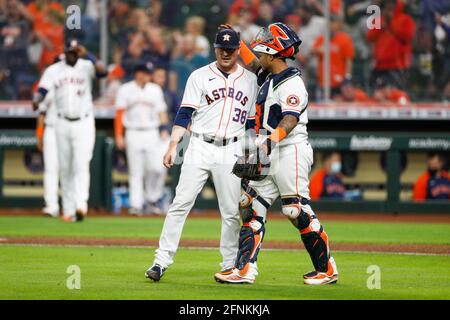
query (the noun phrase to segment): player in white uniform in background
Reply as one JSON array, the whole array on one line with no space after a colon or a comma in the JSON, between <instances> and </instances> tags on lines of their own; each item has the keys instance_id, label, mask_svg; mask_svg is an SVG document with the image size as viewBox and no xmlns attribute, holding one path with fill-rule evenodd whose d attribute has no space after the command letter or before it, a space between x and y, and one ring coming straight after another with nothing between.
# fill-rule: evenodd
<instances>
[{"instance_id":1,"label":"player in white uniform in background","mask_svg":"<svg viewBox=\"0 0 450 320\"><path fill-rule=\"evenodd\" d=\"M309 186L309 175L313 160L313 150L308 141L307 125L308 121L307 113L308 95L299 69L288 67L285 59L292 59L297 53L301 41L295 32L283 23L277 22L263 28L255 39L254 51L261 53L259 60L253 55L253 69L257 65L258 82L260 86L256 109L255 131L259 135L255 142L260 150L260 157L271 164L267 175L255 176L243 194L240 204L244 222L240 232L239 249L235 267L232 273L227 275L216 273L215 278L218 282L233 283L253 283L258 273L256 262L264 238L267 210L280 195L283 212L299 232L302 241L309 254L315 270L302 275L304 283L318 285L335 283L338 279L338 273L334 259L331 255L327 235L310 205ZM253 169L242 175L252 177ZM240 51L252 55L247 48Z\"/></svg>"},{"instance_id":2,"label":"player in white uniform in background","mask_svg":"<svg viewBox=\"0 0 450 320\"><path fill-rule=\"evenodd\" d=\"M124 84L119 88L116 100L115 133L116 145L119 150L126 149L129 173L130 214L142 215L146 199L148 206L145 211L151 213L162 213L162 209L158 205L158 201L162 199L167 171L162 162L163 156L169 142L170 133L168 125L169 121L166 105L161 87L156 84L150 82L153 68L150 63L136 66L133 80ZM123 131L125 126L125 138Z\"/></svg>"},{"instance_id":3,"label":"player in white uniform in background","mask_svg":"<svg viewBox=\"0 0 450 320\"><path fill-rule=\"evenodd\" d=\"M36 130L37 146L39 151L43 152L44 168L44 175L43 179L45 207L43 209L44 214L51 217L58 217L60 208L59 207L58 195L59 183L59 170L57 148L55 128L56 116L56 112L54 104L54 97L53 92L49 92L42 103L40 103L38 108L39 114L37 120Z\"/></svg>"},{"instance_id":4,"label":"player in white uniform in background","mask_svg":"<svg viewBox=\"0 0 450 320\"><path fill-rule=\"evenodd\" d=\"M217 33L214 45L217 61L194 71L188 79L181 105L175 120L169 147L164 157L164 164L170 168L175 162L177 145L191 123L192 134L184 159L174 199L167 214L153 264L144 275L157 282L172 263L177 250L185 221L197 197L210 175L215 187L222 220L220 250L222 257L221 270L228 273L234 264L237 252L240 221L238 202L240 195L240 179L233 175L231 171L237 155L242 154L240 138L244 136L246 123L254 120L254 108L257 88L255 75L237 64L239 52L239 35L231 29Z\"/></svg>"},{"instance_id":5,"label":"player in white uniform in background","mask_svg":"<svg viewBox=\"0 0 450 320\"><path fill-rule=\"evenodd\" d=\"M90 182L90 163L93 152L95 140L95 123L93 111L92 92L92 80L96 77L104 77L107 73L104 65L96 60L97 59L75 40L70 40L66 46L64 60L49 66L42 75L38 90L33 98L33 108L37 109L39 104L43 101L49 92L53 92L57 117L55 127L56 133L63 208L63 220L68 221L82 221L87 214Z\"/></svg>"}]
</instances>

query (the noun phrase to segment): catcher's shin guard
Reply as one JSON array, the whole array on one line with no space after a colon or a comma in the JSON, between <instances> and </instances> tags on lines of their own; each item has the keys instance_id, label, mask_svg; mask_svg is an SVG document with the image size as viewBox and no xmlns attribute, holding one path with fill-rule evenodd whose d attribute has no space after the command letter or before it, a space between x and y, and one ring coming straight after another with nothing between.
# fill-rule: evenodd
<instances>
[{"instance_id":1,"label":"catcher's shin guard","mask_svg":"<svg viewBox=\"0 0 450 320\"><path fill-rule=\"evenodd\" d=\"M241 228L239 238L239 247L237 255L235 267L239 270L239 274L243 276L247 273L250 267L250 263L256 262L259 251L264 237L265 232L264 221L264 217L256 216L254 211L249 207L246 209L247 213L243 215L243 225ZM250 209L253 214L250 214Z\"/></svg>"},{"instance_id":2,"label":"catcher's shin guard","mask_svg":"<svg viewBox=\"0 0 450 320\"><path fill-rule=\"evenodd\" d=\"M327 272L328 268L330 255L327 235L316 216L311 209L311 214L302 210L296 219L290 219L293 224L300 232L301 238L304 244L304 245L310 256L313 264L316 271L321 272Z\"/></svg>"}]
</instances>

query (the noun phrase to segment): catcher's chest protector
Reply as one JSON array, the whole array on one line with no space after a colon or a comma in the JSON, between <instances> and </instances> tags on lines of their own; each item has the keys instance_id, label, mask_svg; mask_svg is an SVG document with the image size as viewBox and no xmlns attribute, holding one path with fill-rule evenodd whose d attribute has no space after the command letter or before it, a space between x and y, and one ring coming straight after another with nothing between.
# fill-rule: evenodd
<instances>
[{"instance_id":1,"label":"catcher's chest protector","mask_svg":"<svg viewBox=\"0 0 450 320\"><path fill-rule=\"evenodd\" d=\"M294 77L300 77L300 71L295 68L289 68L278 74L274 75L268 75L262 72L258 77L258 83L263 83L259 90L256 103L256 132L260 133L261 128L271 132L277 127L282 118L282 107L275 97L274 92L281 85L288 80ZM263 77L265 77L265 82L261 81Z\"/></svg>"}]
</instances>

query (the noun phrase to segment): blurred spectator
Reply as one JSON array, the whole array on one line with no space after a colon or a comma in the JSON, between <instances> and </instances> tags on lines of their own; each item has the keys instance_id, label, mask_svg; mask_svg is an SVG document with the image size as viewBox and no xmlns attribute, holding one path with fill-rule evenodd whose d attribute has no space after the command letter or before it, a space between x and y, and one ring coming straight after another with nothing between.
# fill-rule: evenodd
<instances>
[{"instance_id":1,"label":"blurred spectator","mask_svg":"<svg viewBox=\"0 0 450 320\"><path fill-rule=\"evenodd\" d=\"M229 18L234 21L241 13L242 9L248 11L250 15L250 19L253 21L257 19L259 14L259 10L258 9L260 5L260 0L234 0L230 7L229 12ZM229 21L232 23L234 22Z\"/></svg>"},{"instance_id":2,"label":"blurred spectator","mask_svg":"<svg viewBox=\"0 0 450 320\"><path fill-rule=\"evenodd\" d=\"M325 18L321 16L315 15L312 7L308 5L301 5L298 11L301 21L301 25L300 29L298 33L300 38L302 42L300 49L302 58L303 59L302 63L305 64L307 63L310 56L310 52L312 48L314 43L318 37L324 34L326 29L326 22Z\"/></svg>"},{"instance_id":3,"label":"blurred spectator","mask_svg":"<svg viewBox=\"0 0 450 320\"><path fill-rule=\"evenodd\" d=\"M229 19L229 23L233 25L234 29L238 32L240 32L241 40L247 43L251 43L255 38L259 31L260 31L261 27L255 24L253 15L249 6L244 4L240 7L239 11L237 11L236 15L230 15Z\"/></svg>"},{"instance_id":4,"label":"blurred spectator","mask_svg":"<svg viewBox=\"0 0 450 320\"><path fill-rule=\"evenodd\" d=\"M316 100L316 83L314 77L316 75L317 65L317 60L311 52L314 43L317 38L325 33L326 27L326 19L323 17L315 14L314 9L310 6L305 4L301 4L297 12L301 19L301 25L298 34L302 41L297 58L302 66L302 76L307 84L311 97L310 97L312 101Z\"/></svg>"},{"instance_id":5,"label":"blurred spectator","mask_svg":"<svg viewBox=\"0 0 450 320\"><path fill-rule=\"evenodd\" d=\"M355 86L351 80L345 80L342 84L340 89L340 93L335 96L334 97L334 101L343 102L373 102L373 100L361 89Z\"/></svg>"},{"instance_id":6,"label":"blurred spectator","mask_svg":"<svg viewBox=\"0 0 450 320\"><path fill-rule=\"evenodd\" d=\"M330 13L341 17L343 16L343 11L342 0L329 0ZM306 3L316 10L317 13L323 16L325 11L322 0L305 0Z\"/></svg>"},{"instance_id":7,"label":"blurred spectator","mask_svg":"<svg viewBox=\"0 0 450 320\"><path fill-rule=\"evenodd\" d=\"M37 26L35 21L34 24L34 31L37 38L42 45L42 50L41 57L37 65L39 72L43 72L46 67L53 63L56 57L63 52L64 42L64 28L63 19L64 11L61 12L58 8L54 8L53 6L49 6L44 12L44 14Z\"/></svg>"},{"instance_id":8,"label":"blurred spectator","mask_svg":"<svg viewBox=\"0 0 450 320\"><path fill-rule=\"evenodd\" d=\"M268 1L262 1L261 5L260 3L258 18L255 21L256 24L262 26L266 27L274 21L274 14L272 4Z\"/></svg>"},{"instance_id":9,"label":"blurred spectator","mask_svg":"<svg viewBox=\"0 0 450 320\"><path fill-rule=\"evenodd\" d=\"M13 0L3 4L4 17L0 25L0 76L3 94L10 99L25 99L30 96L27 93L31 88L34 78L29 75L29 64L27 51L28 41L30 34L30 30L29 25L25 19L24 15L25 9L19 1Z\"/></svg>"},{"instance_id":10,"label":"blurred spectator","mask_svg":"<svg viewBox=\"0 0 450 320\"><path fill-rule=\"evenodd\" d=\"M450 199L450 179L448 173L444 168L445 163L445 159L442 154L434 153L429 153L427 157L427 171L422 174L415 183L413 191L413 199L418 201L442 199L446 200Z\"/></svg>"},{"instance_id":11,"label":"blurred spectator","mask_svg":"<svg viewBox=\"0 0 450 320\"><path fill-rule=\"evenodd\" d=\"M354 56L354 49L352 40L349 35L342 31L342 20L337 16L331 16L330 27L330 84L332 92L332 97L340 93L340 86L345 79L351 78L352 70L352 60ZM318 55L319 59L319 65L317 71L317 76L319 80L319 84L323 89L324 81L324 36L320 35L316 40L312 48L312 53Z\"/></svg>"},{"instance_id":12,"label":"blurred spectator","mask_svg":"<svg viewBox=\"0 0 450 320\"><path fill-rule=\"evenodd\" d=\"M168 67L170 62L170 52L168 44L162 28L151 24L151 21L143 9L139 9L133 10L133 15L136 20L136 28L137 30L130 35L127 50L123 55L122 60L122 65L126 73L126 80L130 79L133 75L133 71L136 66L140 64L150 62L156 65L160 65Z\"/></svg>"},{"instance_id":13,"label":"blurred spectator","mask_svg":"<svg viewBox=\"0 0 450 320\"><path fill-rule=\"evenodd\" d=\"M443 93L443 99L449 101L450 99L450 7L445 14L436 13L435 16L436 25L433 33L435 46L435 57L433 65L436 82L439 91Z\"/></svg>"},{"instance_id":14,"label":"blurred spectator","mask_svg":"<svg viewBox=\"0 0 450 320\"><path fill-rule=\"evenodd\" d=\"M436 14L440 15L444 15L446 13L450 12L450 2L447 0L420 0L421 8L421 13L422 11L421 20L422 24L428 32L434 32L437 22L436 21Z\"/></svg>"},{"instance_id":15,"label":"blurred spectator","mask_svg":"<svg viewBox=\"0 0 450 320\"><path fill-rule=\"evenodd\" d=\"M122 80L124 79L125 73L123 69L120 65L112 64L114 65L109 66L108 69L107 83L105 91L102 96L98 100L98 102L105 105L109 107L113 106L116 98L117 92L119 88L122 84Z\"/></svg>"},{"instance_id":16,"label":"blurred spectator","mask_svg":"<svg viewBox=\"0 0 450 320\"><path fill-rule=\"evenodd\" d=\"M191 34L195 37L195 41L196 51L200 54L206 58L208 58L210 53L210 45L208 39L204 36L205 26L205 19L198 16L194 16L187 19L185 28L187 33Z\"/></svg>"},{"instance_id":17,"label":"blurred spectator","mask_svg":"<svg viewBox=\"0 0 450 320\"><path fill-rule=\"evenodd\" d=\"M390 102L401 105L405 105L410 103L410 98L406 92L394 87L390 84L383 78L378 78L373 96L374 101L383 103Z\"/></svg>"},{"instance_id":18,"label":"blurred spectator","mask_svg":"<svg viewBox=\"0 0 450 320\"><path fill-rule=\"evenodd\" d=\"M325 152L322 160L323 168L315 172L310 179L310 195L312 200L323 199L343 199L346 191L345 187L342 181L341 174L342 162L340 153L336 152Z\"/></svg>"},{"instance_id":19,"label":"blurred spectator","mask_svg":"<svg viewBox=\"0 0 450 320\"><path fill-rule=\"evenodd\" d=\"M195 70L207 64L209 61L204 57L197 52L195 44L195 37L191 34L182 34L178 32L174 32L173 35L175 41L175 45L172 52L171 70L177 73L177 93L180 98L182 96L185 85L190 74Z\"/></svg>"},{"instance_id":20,"label":"blurred spectator","mask_svg":"<svg viewBox=\"0 0 450 320\"><path fill-rule=\"evenodd\" d=\"M398 0L386 0L382 6L381 29L370 29L367 33L367 41L373 44L373 54L375 65L372 74L372 83L381 77L385 79L397 87L405 89L405 77L404 72L411 66L412 56L412 43L415 33L415 23L412 17L404 12L404 5L402 1Z\"/></svg>"},{"instance_id":21,"label":"blurred spectator","mask_svg":"<svg viewBox=\"0 0 450 320\"><path fill-rule=\"evenodd\" d=\"M171 120L173 121L178 111L179 105L181 101L178 97L175 91L170 88L169 83L168 75L168 71L162 67L156 66L154 71L152 75L152 82L156 83L163 89L164 97L166 103L168 108L168 112Z\"/></svg>"}]
</instances>

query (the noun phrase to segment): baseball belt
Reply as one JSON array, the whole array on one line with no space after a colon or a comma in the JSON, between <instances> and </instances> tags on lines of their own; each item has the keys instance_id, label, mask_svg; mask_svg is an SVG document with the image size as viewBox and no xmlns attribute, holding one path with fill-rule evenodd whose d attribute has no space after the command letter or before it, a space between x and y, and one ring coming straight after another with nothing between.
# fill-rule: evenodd
<instances>
[{"instance_id":1,"label":"baseball belt","mask_svg":"<svg viewBox=\"0 0 450 320\"><path fill-rule=\"evenodd\" d=\"M238 137L235 137L227 139L217 139L210 137L208 137L194 132L191 134L195 137L199 138L208 143L213 144L219 146L225 146L231 143L238 141Z\"/></svg>"}]
</instances>

